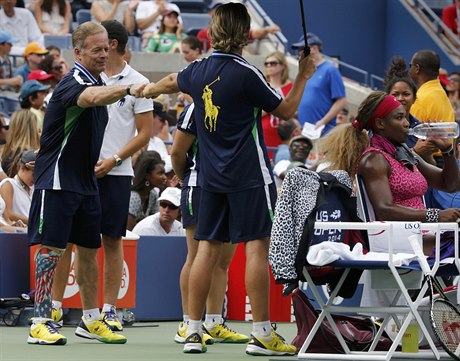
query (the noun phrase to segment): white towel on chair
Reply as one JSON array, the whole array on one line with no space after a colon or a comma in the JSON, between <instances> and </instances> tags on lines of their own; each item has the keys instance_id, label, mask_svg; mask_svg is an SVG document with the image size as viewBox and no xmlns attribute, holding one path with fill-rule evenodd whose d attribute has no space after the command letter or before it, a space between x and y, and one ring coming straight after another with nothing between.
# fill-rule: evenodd
<instances>
[{"instance_id":1,"label":"white towel on chair","mask_svg":"<svg viewBox=\"0 0 460 361\"><path fill-rule=\"evenodd\" d=\"M355 260L359 258L363 255L363 249L361 244L359 243L354 246L353 250L351 250L348 244L327 241L314 245L310 246L307 256L307 261L310 265L319 266L323 266L335 261L339 259L348 260Z\"/></svg>"}]
</instances>

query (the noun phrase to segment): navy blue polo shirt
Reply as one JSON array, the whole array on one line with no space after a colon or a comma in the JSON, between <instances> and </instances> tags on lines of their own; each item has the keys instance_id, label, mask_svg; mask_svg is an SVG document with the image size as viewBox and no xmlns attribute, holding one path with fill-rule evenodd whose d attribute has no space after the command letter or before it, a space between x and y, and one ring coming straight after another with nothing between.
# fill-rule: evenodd
<instances>
[{"instance_id":1,"label":"navy blue polo shirt","mask_svg":"<svg viewBox=\"0 0 460 361\"><path fill-rule=\"evenodd\" d=\"M96 79L81 65L75 62L75 67L59 82L53 93L46 110L40 144L40 148L35 165L35 189L48 189L70 191L85 195L96 195L98 191L94 168L98 159L105 129L108 121L107 106L101 106L85 108L78 107L77 102L80 95L87 87L104 85L101 79Z\"/></svg>"},{"instance_id":2,"label":"navy blue polo shirt","mask_svg":"<svg viewBox=\"0 0 460 361\"><path fill-rule=\"evenodd\" d=\"M192 96L195 104L194 112L199 143L200 183L203 189L213 192L236 192L273 183L271 168L262 133L261 111L272 112L283 99L266 81L262 73L240 56L232 53L215 52L209 57L195 61L179 73L177 79L180 90Z\"/></svg>"},{"instance_id":3,"label":"navy blue polo shirt","mask_svg":"<svg viewBox=\"0 0 460 361\"><path fill-rule=\"evenodd\" d=\"M183 186L188 187L194 187L199 185L197 177L198 171L198 142L196 138L195 140L190 148L187 153L187 160L186 169L184 175ZM194 102L186 106L179 117L177 125L177 129L184 132L196 137L197 135L195 120L194 115Z\"/></svg>"}]
</instances>

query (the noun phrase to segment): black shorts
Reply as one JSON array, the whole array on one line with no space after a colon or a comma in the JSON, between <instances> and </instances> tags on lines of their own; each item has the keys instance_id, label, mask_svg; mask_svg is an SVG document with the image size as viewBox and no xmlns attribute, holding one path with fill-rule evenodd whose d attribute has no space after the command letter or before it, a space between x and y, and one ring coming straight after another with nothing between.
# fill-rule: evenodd
<instances>
[{"instance_id":1,"label":"black shorts","mask_svg":"<svg viewBox=\"0 0 460 361\"><path fill-rule=\"evenodd\" d=\"M200 208L197 231L194 237L198 240L213 240L236 243L265 238L270 236L274 213L274 209L276 201L276 188L274 183L267 185L238 192L226 193L220 193L210 192L203 189L201 193Z\"/></svg>"},{"instance_id":2,"label":"black shorts","mask_svg":"<svg viewBox=\"0 0 460 361\"><path fill-rule=\"evenodd\" d=\"M127 221L130 197L132 176L117 176L107 175L102 178L98 179L99 195L101 205L102 213L101 229L102 235L115 238L126 236Z\"/></svg>"},{"instance_id":3,"label":"black shorts","mask_svg":"<svg viewBox=\"0 0 460 361\"><path fill-rule=\"evenodd\" d=\"M199 207L201 195L201 187L183 187L181 191L181 205L180 203L182 222L183 228L185 228L198 224Z\"/></svg>"},{"instance_id":4,"label":"black shorts","mask_svg":"<svg viewBox=\"0 0 460 361\"><path fill-rule=\"evenodd\" d=\"M68 242L87 248L99 248L101 245L100 228L101 222L101 209L99 195L83 195L73 192L58 190L35 190L33 196L29 215L28 234L29 244L41 244L62 249L66 248Z\"/></svg>"}]
</instances>

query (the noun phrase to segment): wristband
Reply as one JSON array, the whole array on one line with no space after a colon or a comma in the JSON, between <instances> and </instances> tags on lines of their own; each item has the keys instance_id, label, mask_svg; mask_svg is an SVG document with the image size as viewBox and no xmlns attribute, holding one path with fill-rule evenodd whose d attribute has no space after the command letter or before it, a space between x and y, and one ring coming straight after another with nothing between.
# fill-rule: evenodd
<instances>
[{"instance_id":1,"label":"wristband","mask_svg":"<svg viewBox=\"0 0 460 361\"><path fill-rule=\"evenodd\" d=\"M454 148L452 145L448 150L444 151L441 151L443 156L449 157L454 155Z\"/></svg>"},{"instance_id":2,"label":"wristband","mask_svg":"<svg viewBox=\"0 0 460 361\"><path fill-rule=\"evenodd\" d=\"M439 217L440 209L434 208L428 208L426 211L426 222L431 223L435 223L439 222Z\"/></svg>"}]
</instances>

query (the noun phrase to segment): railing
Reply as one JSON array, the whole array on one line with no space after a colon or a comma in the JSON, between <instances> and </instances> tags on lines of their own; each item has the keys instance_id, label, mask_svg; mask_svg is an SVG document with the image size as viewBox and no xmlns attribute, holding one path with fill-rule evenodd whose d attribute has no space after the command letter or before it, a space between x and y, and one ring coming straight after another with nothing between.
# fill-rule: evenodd
<instances>
[{"instance_id":1,"label":"railing","mask_svg":"<svg viewBox=\"0 0 460 361\"><path fill-rule=\"evenodd\" d=\"M428 19L428 24L431 28L441 39L446 39L445 44L452 53L458 57L460 57L460 39L454 34L450 28L448 28L435 12L426 4L424 0L401 0L405 1L413 6L421 16L423 16ZM450 38L450 42L448 38Z\"/></svg>"}]
</instances>

